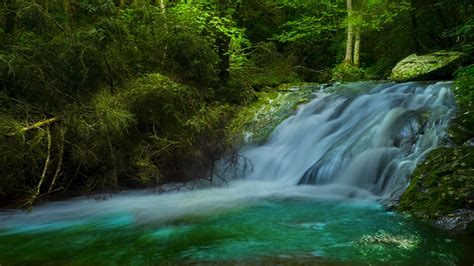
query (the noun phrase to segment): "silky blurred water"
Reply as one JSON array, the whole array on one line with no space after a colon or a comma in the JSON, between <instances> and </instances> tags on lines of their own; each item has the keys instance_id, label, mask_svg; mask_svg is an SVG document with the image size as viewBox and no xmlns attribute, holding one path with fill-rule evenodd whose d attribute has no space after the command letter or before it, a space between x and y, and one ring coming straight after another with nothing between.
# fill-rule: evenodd
<instances>
[{"instance_id":1,"label":"silky blurred water","mask_svg":"<svg viewBox=\"0 0 474 266\"><path fill-rule=\"evenodd\" d=\"M433 84L354 83L315 92L316 99L303 106L292 116L275 129L267 144L256 147L244 147L241 153L253 166L251 171L243 167L240 180L234 180L224 187L169 193L159 195L144 191L134 191L113 195L110 199L99 201L93 199L81 198L43 204L35 207L32 212L14 211L0 212L0 265L18 264L87 265L107 264L132 265L155 264L305 264L339 265L343 264L402 265L471 265L474 261L472 236L452 235L434 228L430 225L386 210L380 203L387 199L395 199L406 186L410 172L429 150L446 142L444 131L455 111L454 102L449 81Z\"/></svg>"},{"instance_id":2,"label":"silky blurred water","mask_svg":"<svg viewBox=\"0 0 474 266\"><path fill-rule=\"evenodd\" d=\"M197 211L170 216L166 219L160 219L160 196L148 195L149 199L156 198L156 208L151 204L143 207L143 213L125 208L100 212L81 217L72 217L60 219L43 219L42 223L27 218L19 219L0 230L0 264L28 263L39 264L45 263L60 264L130 264L135 265L164 263L183 264L209 264L258 262L266 264L377 264L430 265L457 265L471 261L473 245L465 240L438 231L427 225L385 210L373 201L346 199L330 199L308 196L313 190L309 187L302 187L285 195L275 192L250 201L244 200L230 208L221 208L200 212L206 206L195 206ZM92 209L104 202L82 202ZM174 199L191 200L186 196L176 194ZM126 196L130 202L136 203L133 197ZM176 209L181 207L179 202L173 202ZM40 207L39 212L48 212ZM148 215L157 217L152 220ZM166 200L164 204L172 204Z\"/></svg>"},{"instance_id":3,"label":"silky blurred water","mask_svg":"<svg viewBox=\"0 0 474 266\"><path fill-rule=\"evenodd\" d=\"M257 180L270 180L290 185L303 184L339 184L362 189L386 198L397 198L408 183L408 177L422 158L432 149L440 145L446 145L446 129L455 112L454 96L450 90L451 82L423 83L412 82L399 84L394 83L360 82L337 85L316 92L317 98L300 108L295 115L286 120L277 127L266 144L262 146L244 148L242 153L253 165L252 172L242 173L246 179Z\"/></svg>"}]
</instances>

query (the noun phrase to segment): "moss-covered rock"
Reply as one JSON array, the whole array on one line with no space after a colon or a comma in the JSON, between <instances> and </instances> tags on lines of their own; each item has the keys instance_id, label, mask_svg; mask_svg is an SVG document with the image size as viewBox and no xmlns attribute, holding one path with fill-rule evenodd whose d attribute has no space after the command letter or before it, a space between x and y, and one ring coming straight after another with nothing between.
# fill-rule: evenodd
<instances>
[{"instance_id":1,"label":"moss-covered rock","mask_svg":"<svg viewBox=\"0 0 474 266\"><path fill-rule=\"evenodd\" d=\"M282 121L290 116L295 110L298 105L308 102L313 96L312 91L318 86L312 85L295 85L285 84L274 89L258 92L256 100L254 102L240 110L229 126L228 129L232 136L233 140L237 145L254 143L261 144L265 142L272 132Z\"/></svg>"},{"instance_id":2,"label":"moss-covered rock","mask_svg":"<svg viewBox=\"0 0 474 266\"><path fill-rule=\"evenodd\" d=\"M433 221L436 225L449 230L472 230L472 224L474 220L474 147L473 143L474 131L474 116L472 116L472 105L474 98L474 67L470 66L457 71L458 75L453 89L458 107L457 116L452 122L448 132L451 140L457 147L444 147L433 150L427 157L424 162L417 166L412 176L411 183L402 196L399 204L398 210L422 219Z\"/></svg>"},{"instance_id":3,"label":"moss-covered rock","mask_svg":"<svg viewBox=\"0 0 474 266\"><path fill-rule=\"evenodd\" d=\"M451 148L443 147L435 150L430 153L425 162L418 166L413 174L413 178L410 185L402 197L398 209L402 211L408 212L420 218L435 220L447 215L454 214L455 210L470 208L474 208L474 147L468 146Z\"/></svg>"},{"instance_id":4,"label":"moss-covered rock","mask_svg":"<svg viewBox=\"0 0 474 266\"><path fill-rule=\"evenodd\" d=\"M455 86L453 90L458 108L457 115L450 128L448 131L453 142L458 145L462 145L472 143L474 139L474 99L474 64L466 67L462 68L457 71L458 77L455 81Z\"/></svg>"},{"instance_id":5,"label":"moss-covered rock","mask_svg":"<svg viewBox=\"0 0 474 266\"><path fill-rule=\"evenodd\" d=\"M417 80L428 80L451 79L455 70L459 67L465 57L463 53L451 51L440 51L433 53L421 56L414 54L410 55L399 62L393 69L390 79L397 82L401 82Z\"/></svg>"}]
</instances>

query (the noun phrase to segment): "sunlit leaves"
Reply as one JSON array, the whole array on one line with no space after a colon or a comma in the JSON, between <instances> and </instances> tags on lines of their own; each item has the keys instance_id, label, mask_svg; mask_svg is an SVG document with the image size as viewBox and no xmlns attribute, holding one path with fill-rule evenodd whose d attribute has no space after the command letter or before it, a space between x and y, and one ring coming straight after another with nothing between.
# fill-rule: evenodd
<instances>
[{"instance_id":1,"label":"sunlit leaves","mask_svg":"<svg viewBox=\"0 0 474 266\"><path fill-rule=\"evenodd\" d=\"M234 67L243 64L246 60L244 53L245 49L252 46L245 33L245 29L238 27L235 21L231 18L232 9L226 9L224 14L220 14L215 6L208 4L178 4L172 11L177 15L179 20L185 22L192 28L196 28L204 37L208 39L209 43L214 44L217 51L219 42L223 35L230 39L229 48L227 52Z\"/></svg>"},{"instance_id":2,"label":"sunlit leaves","mask_svg":"<svg viewBox=\"0 0 474 266\"><path fill-rule=\"evenodd\" d=\"M298 11L299 15L294 19L287 22L281 27L282 33L274 36L273 39L283 42L308 41L320 41L330 39L335 31L340 27L341 20L344 9L339 5L333 1L284 1L277 1L281 6L281 8L289 8Z\"/></svg>"},{"instance_id":3,"label":"sunlit leaves","mask_svg":"<svg viewBox=\"0 0 474 266\"><path fill-rule=\"evenodd\" d=\"M300 19L292 21L287 22L283 27L285 29L290 29L288 30L284 30L282 34L275 36L274 39L283 42L291 42L299 40L310 40L316 38L319 40L324 39L330 37L329 32L333 32L337 30L337 25L326 24L324 18L320 17L312 17L304 17Z\"/></svg>"}]
</instances>

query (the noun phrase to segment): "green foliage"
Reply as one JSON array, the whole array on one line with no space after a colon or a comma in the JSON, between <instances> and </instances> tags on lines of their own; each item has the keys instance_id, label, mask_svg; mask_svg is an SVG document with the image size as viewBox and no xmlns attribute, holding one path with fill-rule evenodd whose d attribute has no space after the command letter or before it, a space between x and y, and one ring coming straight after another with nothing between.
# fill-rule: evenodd
<instances>
[{"instance_id":1,"label":"green foliage","mask_svg":"<svg viewBox=\"0 0 474 266\"><path fill-rule=\"evenodd\" d=\"M243 82L243 84L258 90L266 86L275 87L283 83L288 83L300 81L300 78L294 68L296 62L296 58L290 54L279 53L274 43L268 42L257 44L252 52L250 52L248 62L244 65L238 68L232 69L232 73L233 77Z\"/></svg>"},{"instance_id":2,"label":"green foliage","mask_svg":"<svg viewBox=\"0 0 474 266\"><path fill-rule=\"evenodd\" d=\"M196 110L200 96L196 90L178 84L159 74L151 74L127 84L126 88L120 95L126 102L127 107L137 120L140 126L147 131L155 131L164 134L169 134L173 132L172 130L167 132L165 129L169 129L173 126L179 126L186 119L185 115Z\"/></svg>"},{"instance_id":3,"label":"green foliage","mask_svg":"<svg viewBox=\"0 0 474 266\"><path fill-rule=\"evenodd\" d=\"M366 30L371 30L380 31L387 25L395 22L395 19L401 14L410 10L410 3L406 0L396 2L383 0L368 0L366 1L355 1L355 10L346 18L346 23L351 23L356 26Z\"/></svg>"},{"instance_id":4,"label":"green foliage","mask_svg":"<svg viewBox=\"0 0 474 266\"><path fill-rule=\"evenodd\" d=\"M7 174L0 178L0 184L4 184L0 190L0 198L7 204L6 199L15 200L29 198L34 188L38 185L40 174L45 167L48 154L52 158L47 170L44 185L40 189L40 199L52 188L87 191L105 190L156 185L165 181L183 181L194 178L209 178L214 163L232 147L226 140L225 121L229 120L234 108L224 104L209 104L205 102L204 95L197 89L176 83L161 74L150 74L129 82L118 88L113 94L108 90L100 90L91 96L90 102L86 104L70 104L62 113L58 123L23 132L24 125L11 116L2 114L0 121L1 138L0 153L1 170ZM47 149L46 133L50 131L53 145L52 151ZM56 175L55 184L51 183Z\"/></svg>"},{"instance_id":5,"label":"green foliage","mask_svg":"<svg viewBox=\"0 0 474 266\"><path fill-rule=\"evenodd\" d=\"M333 1L276 1L280 9L288 15L285 22L280 25L271 40L277 41L284 50L292 54L298 60L292 64L305 67L311 70L325 68L331 68L336 62L334 45L338 40L338 36L345 14L345 7L340 3L336 3Z\"/></svg>"},{"instance_id":6,"label":"green foliage","mask_svg":"<svg viewBox=\"0 0 474 266\"><path fill-rule=\"evenodd\" d=\"M197 86L207 88L214 85L218 81L217 75L219 62L219 58L216 52L212 50L208 42L196 36L191 33L179 31L171 34L170 38L168 39L167 56L168 60L164 63L163 72L168 73L172 76L177 76L176 79L189 83L195 84ZM182 52L186 50L186 54Z\"/></svg>"},{"instance_id":7,"label":"green foliage","mask_svg":"<svg viewBox=\"0 0 474 266\"><path fill-rule=\"evenodd\" d=\"M21 136L13 135L18 132L21 126L14 118L3 113L0 117L0 150L2 151L0 154L0 163L1 167L0 170L3 175L0 179L0 198L3 198L19 192L17 190L25 189L20 185L25 181L27 174L24 169L25 164L22 151L28 147L22 143Z\"/></svg>"},{"instance_id":8,"label":"green foliage","mask_svg":"<svg viewBox=\"0 0 474 266\"><path fill-rule=\"evenodd\" d=\"M456 99L459 106L460 110L465 111L473 110L472 109L474 98L474 83L473 85L474 77L474 65L471 65L464 67L459 68L455 73L456 78L455 83L458 87L455 89Z\"/></svg>"},{"instance_id":9,"label":"green foliage","mask_svg":"<svg viewBox=\"0 0 474 266\"><path fill-rule=\"evenodd\" d=\"M339 64L334 67L333 72L333 80L336 81L344 82L357 81L363 80L370 79L369 75L365 69L351 66L349 65Z\"/></svg>"},{"instance_id":10,"label":"green foliage","mask_svg":"<svg viewBox=\"0 0 474 266\"><path fill-rule=\"evenodd\" d=\"M17 119L7 114L1 113L0 118L0 171L3 175L0 179L0 201L4 204L18 203L16 200L20 199L25 200L33 194L40 179L41 173L45 168L46 159L49 155L47 145L47 134L49 134L49 128L44 129L38 128L39 129L24 130L24 125ZM57 163L56 157L51 158L52 163ZM53 132L51 138L56 138L59 136ZM55 145L51 148L54 152L59 146ZM51 169L48 169L47 173L52 173Z\"/></svg>"},{"instance_id":11,"label":"green foliage","mask_svg":"<svg viewBox=\"0 0 474 266\"><path fill-rule=\"evenodd\" d=\"M120 18L121 22L125 25L129 33L127 42L133 49L132 54L135 58L134 67L141 73L153 72L158 70L171 76L177 80L203 88L208 88L216 85L218 68L220 61L215 47L215 43L205 35L201 35L195 25L189 22L189 17L182 16L174 14L166 15L157 7L151 6L138 6L130 9L122 10Z\"/></svg>"},{"instance_id":12,"label":"green foliage","mask_svg":"<svg viewBox=\"0 0 474 266\"><path fill-rule=\"evenodd\" d=\"M453 124L450 128L449 131L451 139L457 144L461 145L468 140L474 138L474 120L472 112L473 112L474 98L474 64L460 69L456 73L455 87L454 91L458 108L458 112Z\"/></svg>"},{"instance_id":13,"label":"green foliage","mask_svg":"<svg viewBox=\"0 0 474 266\"><path fill-rule=\"evenodd\" d=\"M470 17L470 19L466 21L462 24L451 29L446 30L443 35L443 37L450 38L455 38L457 42L457 49L467 54L471 54L474 53L474 45L472 44L474 40L474 19Z\"/></svg>"},{"instance_id":14,"label":"green foliage","mask_svg":"<svg viewBox=\"0 0 474 266\"><path fill-rule=\"evenodd\" d=\"M282 26L283 30L281 34L274 36L274 39L281 42L309 41L311 42L329 40L339 28L339 24L335 23L333 17L340 16L341 10L336 5L325 2L324 10L318 13L308 16L304 16L293 21L289 21Z\"/></svg>"},{"instance_id":15,"label":"green foliage","mask_svg":"<svg viewBox=\"0 0 474 266\"><path fill-rule=\"evenodd\" d=\"M193 29L205 38L213 47L216 53L223 52L229 56L232 67L238 67L246 62L245 51L251 44L245 33L245 29L238 27L236 23L232 18L232 11L228 9L226 10L226 14L221 14L213 3L205 3L193 4L189 4L185 3L179 4L171 10L177 15L178 20L183 21L184 24ZM219 46L225 45L226 39L228 39L228 43L225 51L219 51L223 48Z\"/></svg>"}]
</instances>

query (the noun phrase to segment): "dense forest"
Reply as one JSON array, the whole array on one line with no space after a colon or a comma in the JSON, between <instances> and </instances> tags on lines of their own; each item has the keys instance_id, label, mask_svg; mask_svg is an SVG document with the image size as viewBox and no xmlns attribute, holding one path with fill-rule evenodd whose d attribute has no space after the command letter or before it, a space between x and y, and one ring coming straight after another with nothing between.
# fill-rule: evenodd
<instances>
[{"instance_id":1,"label":"dense forest","mask_svg":"<svg viewBox=\"0 0 474 266\"><path fill-rule=\"evenodd\" d=\"M0 265L171 265L473 265L474 240L474 1L468 0L7 0L0 1Z\"/></svg>"},{"instance_id":2,"label":"dense forest","mask_svg":"<svg viewBox=\"0 0 474 266\"><path fill-rule=\"evenodd\" d=\"M213 1L123 0L3 0L0 9L0 201L2 205L28 207L38 200L73 192L110 191L153 186L163 183L210 177L217 160L232 153L238 145L228 126L229 122L242 107L254 102L257 93L285 83L351 81L387 78L397 61L413 53L422 54L443 50L463 52L465 65L456 72L466 90L460 97L468 104L464 108L471 109L473 70L472 64L474 25L474 7L470 0L410 0L396 1L374 0L219 0ZM473 136L464 128L463 142Z\"/></svg>"}]
</instances>

